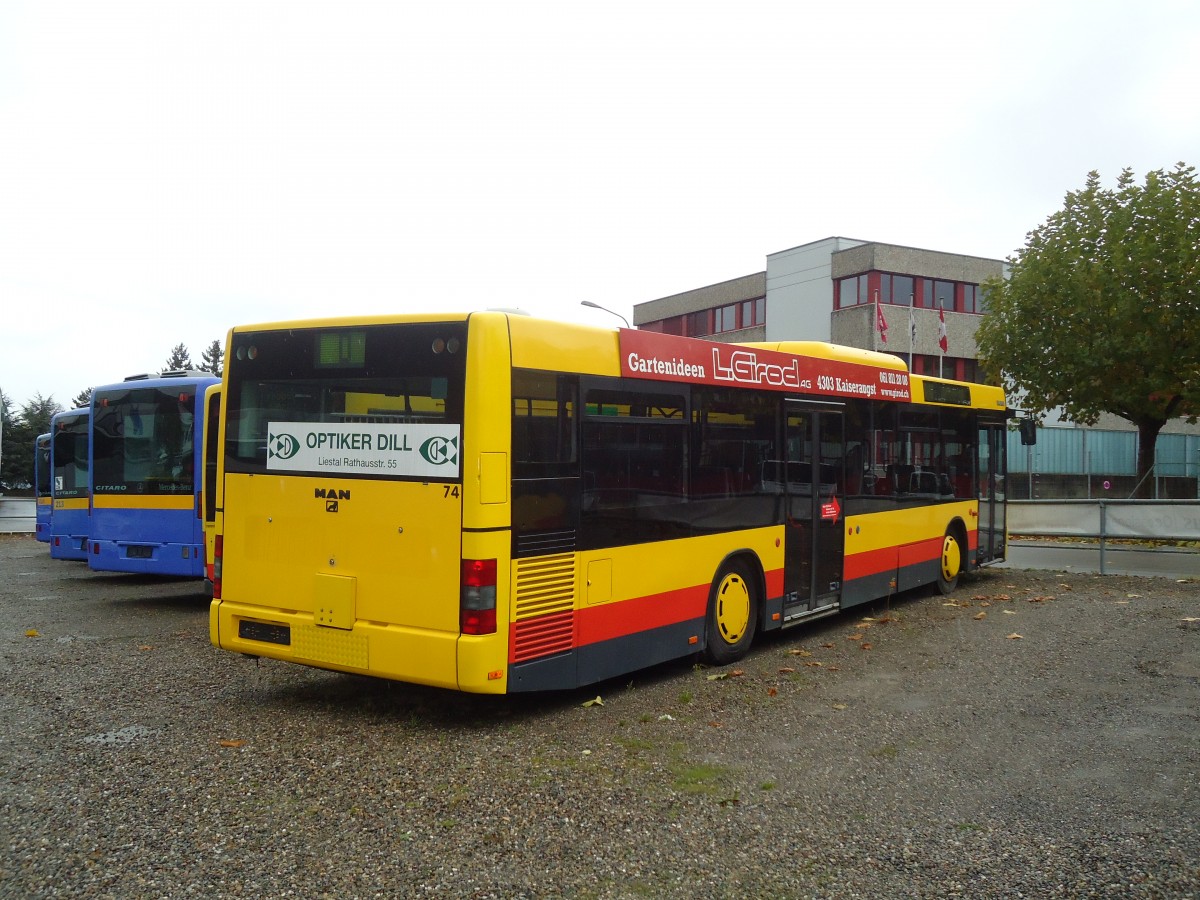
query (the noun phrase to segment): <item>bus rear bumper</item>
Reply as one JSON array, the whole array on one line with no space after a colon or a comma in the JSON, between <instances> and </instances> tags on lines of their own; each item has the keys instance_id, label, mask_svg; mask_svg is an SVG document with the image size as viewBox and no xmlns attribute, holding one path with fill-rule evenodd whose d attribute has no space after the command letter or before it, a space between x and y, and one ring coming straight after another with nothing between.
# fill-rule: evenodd
<instances>
[{"instance_id":1,"label":"bus rear bumper","mask_svg":"<svg viewBox=\"0 0 1200 900\"><path fill-rule=\"evenodd\" d=\"M205 575L203 544L151 543L121 542L91 539L88 543L88 565L93 570L199 578Z\"/></svg>"},{"instance_id":2,"label":"bus rear bumper","mask_svg":"<svg viewBox=\"0 0 1200 900\"><path fill-rule=\"evenodd\" d=\"M288 611L217 599L210 604L210 640L216 647L251 656L275 659L325 669L477 693L504 693L506 679L481 679L479 683L463 683L459 677L460 634L359 620L347 629L316 625L311 613Z\"/></svg>"}]
</instances>

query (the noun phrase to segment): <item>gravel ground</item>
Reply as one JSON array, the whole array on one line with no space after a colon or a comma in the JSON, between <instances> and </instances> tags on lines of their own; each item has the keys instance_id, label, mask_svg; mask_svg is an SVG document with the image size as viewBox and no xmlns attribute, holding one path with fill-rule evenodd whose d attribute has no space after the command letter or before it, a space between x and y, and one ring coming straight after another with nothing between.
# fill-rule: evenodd
<instances>
[{"instance_id":1,"label":"gravel ground","mask_svg":"<svg viewBox=\"0 0 1200 900\"><path fill-rule=\"evenodd\" d=\"M429 897L540 898L1200 897L1200 590L1195 582L1011 570L988 572L966 581L952 598L907 595L768 638L739 666L717 671L681 661L578 692L515 698L472 697L238 657L208 645L206 599L195 583L87 572L80 564L50 560L44 546L28 538L0 538L0 661L4 699L0 722L0 897Z\"/></svg>"}]
</instances>

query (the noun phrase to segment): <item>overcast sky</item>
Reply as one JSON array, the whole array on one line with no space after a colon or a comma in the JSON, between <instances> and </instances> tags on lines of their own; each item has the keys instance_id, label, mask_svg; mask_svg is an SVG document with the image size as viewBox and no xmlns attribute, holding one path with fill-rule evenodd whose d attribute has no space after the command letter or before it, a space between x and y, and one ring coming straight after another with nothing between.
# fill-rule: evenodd
<instances>
[{"instance_id":1,"label":"overcast sky","mask_svg":"<svg viewBox=\"0 0 1200 900\"><path fill-rule=\"evenodd\" d=\"M1200 161L1200 4L1192 0L972 3L657 2L653 0L469 2L5 2L0 11L0 383L15 410L38 394L66 405L83 389L162 368L172 346L184 342L194 358L235 324L339 314L519 307L535 314L615 326L617 318L578 305L589 299L630 317L633 304L762 270L766 254L834 235L996 258L1009 256L1093 169L1111 186L1124 166L1138 173Z\"/></svg>"}]
</instances>

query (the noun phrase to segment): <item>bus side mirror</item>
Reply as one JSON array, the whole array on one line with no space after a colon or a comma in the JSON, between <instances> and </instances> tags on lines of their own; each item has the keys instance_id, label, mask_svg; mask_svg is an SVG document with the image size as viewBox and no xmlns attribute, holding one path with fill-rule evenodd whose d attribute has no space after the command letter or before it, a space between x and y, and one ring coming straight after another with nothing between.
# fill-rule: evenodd
<instances>
[{"instance_id":1,"label":"bus side mirror","mask_svg":"<svg viewBox=\"0 0 1200 900\"><path fill-rule=\"evenodd\" d=\"M1032 418L1025 418L1019 421L1019 427L1022 445L1035 445L1037 440L1037 422Z\"/></svg>"}]
</instances>

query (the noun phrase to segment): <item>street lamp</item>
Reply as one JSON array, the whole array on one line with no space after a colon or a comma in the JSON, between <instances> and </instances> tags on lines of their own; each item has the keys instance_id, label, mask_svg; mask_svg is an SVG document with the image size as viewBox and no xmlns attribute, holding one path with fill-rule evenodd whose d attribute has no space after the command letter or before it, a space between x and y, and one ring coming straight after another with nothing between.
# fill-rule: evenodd
<instances>
[{"instance_id":1,"label":"street lamp","mask_svg":"<svg viewBox=\"0 0 1200 900\"><path fill-rule=\"evenodd\" d=\"M623 315L600 305L590 300L580 301L582 306L593 308L606 312L618 317L625 323L626 327L631 328L633 327Z\"/></svg>"}]
</instances>

